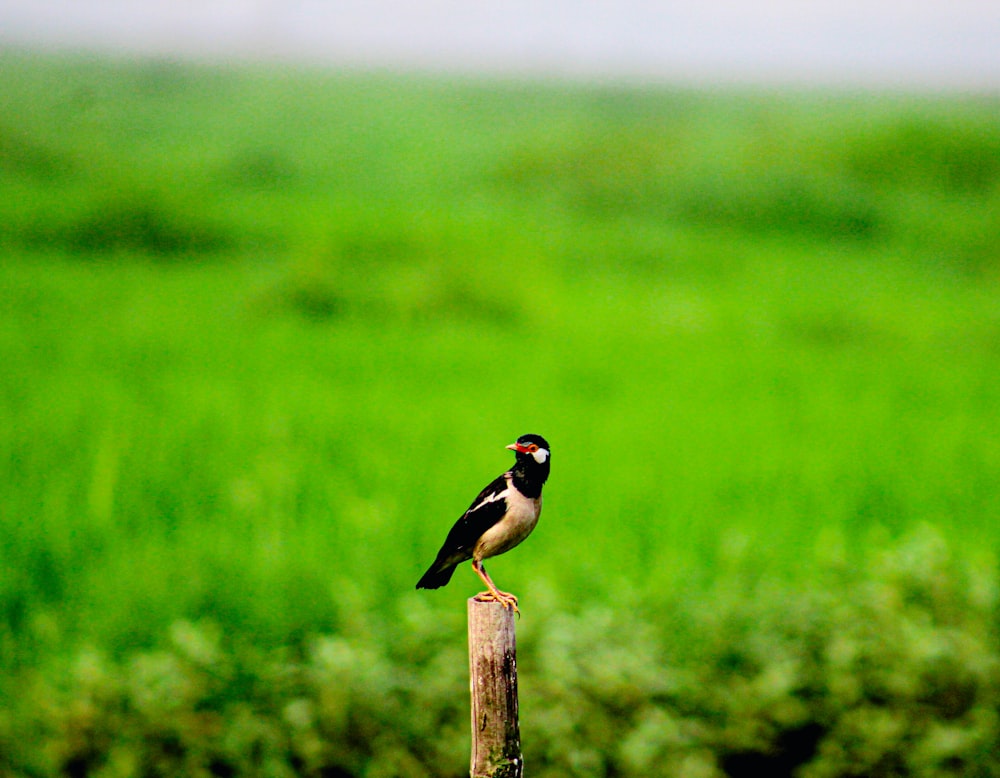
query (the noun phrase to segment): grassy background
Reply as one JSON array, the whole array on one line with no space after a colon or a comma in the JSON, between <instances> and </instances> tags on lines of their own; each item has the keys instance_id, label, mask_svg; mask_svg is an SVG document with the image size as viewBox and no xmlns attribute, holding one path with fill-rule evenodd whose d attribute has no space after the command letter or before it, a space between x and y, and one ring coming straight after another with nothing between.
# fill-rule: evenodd
<instances>
[{"instance_id":1,"label":"grassy background","mask_svg":"<svg viewBox=\"0 0 1000 778\"><path fill-rule=\"evenodd\" d=\"M497 583L521 596L526 754L540 775L735 775L761 768L817 774L997 774L996 572L1000 407L1000 106L996 97L697 91L617 85L499 83L242 66L234 68L0 54L0 386L1 654L6 694L23 701L0 718L0 767L29 774L433 774L461 774L465 720L462 600L478 590L468 570L438 593L411 589L474 491L509 464L503 446L525 431L545 434L555 453L543 520L530 542L490 566ZM866 627L843 674L863 690L853 697L837 684L836 641ZM843 718L870 697L908 724ZM215 710L231 730L181 725L173 704L190 713ZM890 693L864 673L875 667L917 680ZM928 724L938 718L962 724L950 740ZM924 692L972 688L960 704ZM605 644L599 669L578 647ZM329 701L330 672L349 697ZM166 728L181 746L156 750ZM836 746L871 738L873 752ZM760 709L729 709L740 698Z\"/></svg>"}]
</instances>

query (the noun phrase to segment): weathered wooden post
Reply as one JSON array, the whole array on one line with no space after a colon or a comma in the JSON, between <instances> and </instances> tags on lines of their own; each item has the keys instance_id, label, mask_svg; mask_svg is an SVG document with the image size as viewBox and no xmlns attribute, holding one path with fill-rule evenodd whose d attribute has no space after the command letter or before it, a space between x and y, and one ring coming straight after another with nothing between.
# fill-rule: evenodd
<instances>
[{"instance_id":1,"label":"weathered wooden post","mask_svg":"<svg viewBox=\"0 0 1000 778\"><path fill-rule=\"evenodd\" d=\"M472 778L523 778L523 767L519 730L516 647L513 610L494 601L480 602L471 597L468 601L468 621L470 672L472 739L470 774Z\"/></svg>"}]
</instances>

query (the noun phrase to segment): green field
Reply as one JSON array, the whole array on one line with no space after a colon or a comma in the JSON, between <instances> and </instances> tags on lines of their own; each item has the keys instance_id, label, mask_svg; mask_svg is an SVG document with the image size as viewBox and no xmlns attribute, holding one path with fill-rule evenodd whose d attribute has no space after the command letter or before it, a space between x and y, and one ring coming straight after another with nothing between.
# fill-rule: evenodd
<instances>
[{"instance_id":1,"label":"green field","mask_svg":"<svg viewBox=\"0 0 1000 778\"><path fill-rule=\"evenodd\" d=\"M511 462L503 446L527 431L547 436L554 464L540 526L525 545L488 566L499 586L519 594L522 739L531 776L1000 776L1000 580L1000 435L1000 100L996 96L855 94L483 81L256 66L221 67L0 53L0 663L0 775L461 776L468 751L464 610L479 581L464 567L444 590L414 592L413 585L474 493Z\"/></svg>"}]
</instances>

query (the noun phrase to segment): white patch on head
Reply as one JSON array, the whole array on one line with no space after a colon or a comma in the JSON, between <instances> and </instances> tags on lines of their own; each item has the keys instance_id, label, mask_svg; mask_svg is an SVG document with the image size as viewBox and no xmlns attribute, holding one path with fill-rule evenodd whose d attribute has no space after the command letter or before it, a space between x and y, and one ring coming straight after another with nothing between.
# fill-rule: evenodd
<instances>
[{"instance_id":1,"label":"white patch on head","mask_svg":"<svg viewBox=\"0 0 1000 778\"><path fill-rule=\"evenodd\" d=\"M547 459L549 455L549 451L543 447L539 447L536 451L532 452L533 458L540 464L544 463Z\"/></svg>"}]
</instances>

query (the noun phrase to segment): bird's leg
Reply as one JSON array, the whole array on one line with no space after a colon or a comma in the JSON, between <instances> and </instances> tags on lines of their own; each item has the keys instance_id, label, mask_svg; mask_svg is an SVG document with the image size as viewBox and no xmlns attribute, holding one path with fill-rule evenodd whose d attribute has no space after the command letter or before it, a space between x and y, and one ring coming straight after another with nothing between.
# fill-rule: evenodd
<instances>
[{"instance_id":1,"label":"bird's leg","mask_svg":"<svg viewBox=\"0 0 1000 778\"><path fill-rule=\"evenodd\" d=\"M491 580L481 562L474 560L472 562L472 568L488 587L488 591L476 595L474 599L478 601L498 601L504 608L513 607L514 612L520 614L517 605L518 601L517 597L513 594L500 591Z\"/></svg>"}]
</instances>

